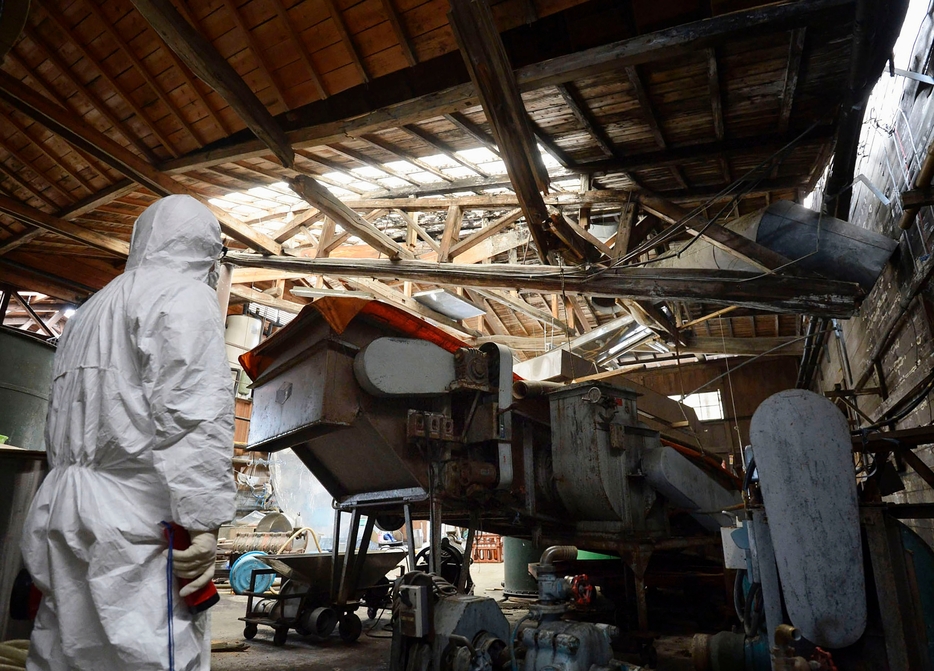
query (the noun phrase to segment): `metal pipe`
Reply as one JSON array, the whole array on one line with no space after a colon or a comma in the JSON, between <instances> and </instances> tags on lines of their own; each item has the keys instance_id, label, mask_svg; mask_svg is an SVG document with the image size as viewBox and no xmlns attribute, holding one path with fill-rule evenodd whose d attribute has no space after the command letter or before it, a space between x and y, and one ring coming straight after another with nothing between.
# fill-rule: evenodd
<instances>
[{"instance_id":1,"label":"metal pipe","mask_svg":"<svg viewBox=\"0 0 934 671\"><path fill-rule=\"evenodd\" d=\"M541 381L520 380L513 383L513 396L519 400L527 398L542 396L566 386L560 383Z\"/></svg>"},{"instance_id":2,"label":"metal pipe","mask_svg":"<svg viewBox=\"0 0 934 671\"><path fill-rule=\"evenodd\" d=\"M562 545L548 547L542 554L539 563L543 567L553 566L554 561L572 561L576 559L578 554L578 550L576 546Z\"/></svg>"}]
</instances>

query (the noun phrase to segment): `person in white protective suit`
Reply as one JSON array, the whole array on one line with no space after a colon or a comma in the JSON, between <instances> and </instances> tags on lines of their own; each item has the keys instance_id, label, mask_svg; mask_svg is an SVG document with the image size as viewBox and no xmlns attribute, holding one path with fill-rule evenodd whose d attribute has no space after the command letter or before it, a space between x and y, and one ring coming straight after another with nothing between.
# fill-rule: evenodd
<instances>
[{"instance_id":1,"label":"person in white protective suit","mask_svg":"<svg viewBox=\"0 0 934 671\"><path fill-rule=\"evenodd\" d=\"M169 196L148 207L135 223L125 272L92 297L68 323L56 353L46 433L50 471L33 501L24 529L23 553L26 566L43 597L35 623L26 669L35 670L152 671L169 669L167 545L160 522L172 521L190 531L191 550L174 552L174 571L180 577L197 578L181 592L181 596L207 584L213 575L218 527L235 514L235 488L231 467L233 440L233 392L216 295L207 280L222 250L219 225L211 211L190 196ZM175 670L210 669L210 643L207 614L191 615L172 580Z\"/></svg>"}]
</instances>

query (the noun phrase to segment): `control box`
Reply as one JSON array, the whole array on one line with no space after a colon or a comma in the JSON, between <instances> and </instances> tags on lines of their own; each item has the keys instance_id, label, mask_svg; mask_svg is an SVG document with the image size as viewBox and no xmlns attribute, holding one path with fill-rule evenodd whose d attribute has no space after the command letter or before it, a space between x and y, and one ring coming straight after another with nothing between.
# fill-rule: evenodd
<instances>
[{"instance_id":1,"label":"control box","mask_svg":"<svg viewBox=\"0 0 934 671\"><path fill-rule=\"evenodd\" d=\"M405 636L419 638L427 636L430 632L430 587L422 585L402 585L399 592L399 606L398 614L401 627L401 633Z\"/></svg>"}]
</instances>

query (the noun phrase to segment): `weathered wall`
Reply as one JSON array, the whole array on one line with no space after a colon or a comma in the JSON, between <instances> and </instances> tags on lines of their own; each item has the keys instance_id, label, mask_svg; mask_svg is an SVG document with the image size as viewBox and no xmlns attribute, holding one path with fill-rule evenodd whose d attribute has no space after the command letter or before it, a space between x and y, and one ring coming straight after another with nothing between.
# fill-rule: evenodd
<instances>
[{"instance_id":1,"label":"weathered wall","mask_svg":"<svg viewBox=\"0 0 934 671\"><path fill-rule=\"evenodd\" d=\"M795 386L799 361L794 357L765 357L736 368L748 359L731 359L729 363L730 372L727 376L727 361L721 359L701 363L655 369L625 376L651 389L667 396L692 393L696 390L707 392L719 390L724 408L725 420L702 422L708 432L708 444L717 446L716 453L738 455L740 448L749 443L749 423L753 413L760 403L774 393Z\"/></svg>"},{"instance_id":2,"label":"weathered wall","mask_svg":"<svg viewBox=\"0 0 934 671\"><path fill-rule=\"evenodd\" d=\"M901 241L886 270L853 319L839 324L840 337L829 337L813 387L815 391L828 391L839 383L845 388L879 389L879 393L857 397L860 410L874 421L915 393L916 385L931 372L934 361L934 311L929 300L931 296L930 276L934 266L934 210L926 206L909 231L900 231L898 222L903 212L899 194L911 186L934 138L934 92L931 87L906 78L882 76L883 91L873 94L861 140L861 156L855 172L871 181L890 202L884 202L863 183L855 183L849 221ZM931 16L927 17L920 30L909 70L931 75ZM907 490L892 497L897 502L934 502L934 492L910 470L901 474ZM934 424L934 410L929 397L897 425L897 429ZM920 519L915 526L934 545L934 522ZM916 451L928 464L934 466L933 446L924 446Z\"/></svg>"}]
</instances>

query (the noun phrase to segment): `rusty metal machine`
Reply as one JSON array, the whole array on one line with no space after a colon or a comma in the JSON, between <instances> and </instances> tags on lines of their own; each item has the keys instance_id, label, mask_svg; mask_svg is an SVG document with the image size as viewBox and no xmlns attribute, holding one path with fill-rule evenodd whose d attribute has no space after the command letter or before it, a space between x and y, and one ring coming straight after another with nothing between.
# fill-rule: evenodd
<instances>
[{"instance_id":1,"label":"rusty metal machine","mask_svg":"<svg viewBox=\"0 0 934 671\"><path fill-rule=\"evenodd\" d=\"M376 301L327 298L310 305L289 326L240 359L255 385L249 449L271 451L292 448L334 497L338 509L364 514L382 528L398 528L414 517L431 519L432 541L438 543L442 522L507 535L530 538L538 545L564 544L619 553L635 574L640 629L648 629L642 579L653 552L719 544L718 528L729 519L719 512L741 501L732 476L691 451L662 445L657 432L640 423L635 391L605 383L572 384L559 389L526 384L523 399L513 399L512 354L507 348L489 343L474 349L398 309ZM431 570L440 574L441 548L431 547ZM467 571L455 579L463 591Z\"/></svg>"}]
</instances>

